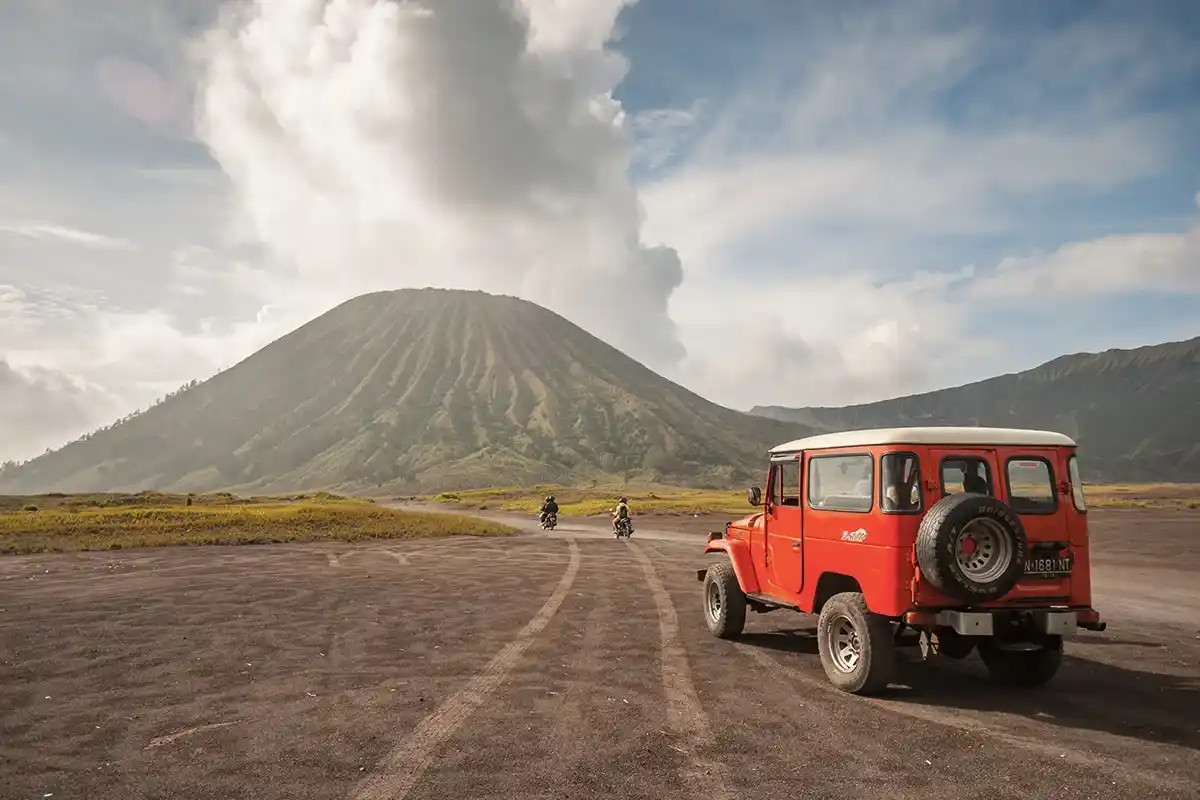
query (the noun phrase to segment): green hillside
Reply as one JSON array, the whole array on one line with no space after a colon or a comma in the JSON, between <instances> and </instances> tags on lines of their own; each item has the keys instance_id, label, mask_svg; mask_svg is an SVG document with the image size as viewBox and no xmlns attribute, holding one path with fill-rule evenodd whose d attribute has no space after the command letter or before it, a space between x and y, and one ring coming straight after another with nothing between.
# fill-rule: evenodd
<instances>
[{"instance_id":1,"label":"green hillside","mask_svg":"<svg viewBox=\"0 0 1200 800\"><path fill-rule=\"evenodd\" d=\"M290 492L316 489L410 491L521 485L537 482L650 481L729 487L759 476L766 447L808 432L804 427L743 414L712 403L662 377L554 313L526 301L476 292L423 289L367 294L340 305L209 380L190 387L142 413L0 475L0 493L127 491L141 490Z\"/></svg>"},{"instance_id":2,"label":"green hillside","mask_svg":"<svg viewBox=\"0 0 1200 800\"><path fill-rule=\"evenodd\" d=\"M750 413L768 418L794 422L820 431L930 424L999 426L1054 429L1072 436L1080 443L1081 467L1087 479L1099 481L1200 481L1200 337L1186 341L1101 353L1065 355L1033 369L944 390L843 408L786 408L775 406L755 407Z\"/></svg>"}]
</instances>

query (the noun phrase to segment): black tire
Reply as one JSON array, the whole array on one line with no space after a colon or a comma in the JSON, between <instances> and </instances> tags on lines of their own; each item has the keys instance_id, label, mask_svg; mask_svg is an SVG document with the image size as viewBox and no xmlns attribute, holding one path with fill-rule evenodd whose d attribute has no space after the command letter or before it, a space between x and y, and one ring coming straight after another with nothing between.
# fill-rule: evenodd
<instances>
[{"instance_id":1,"label":"black tire","mask_svg":"<svg viewBox=\"0 0 1200 800\"><path fill-rule=\"evenodd\" d=\"M991 638L981 641L977 647L981 658L991 677L997 684L1012 688L1033 688L1046 684L1056 675L1061 665L1063 656L1063 642L1060 636L1047 637L1036 649L1017 650L1004 648L1001 643Z\"/></svg>"},{"instance_id":2,"label":"black tire","mask_svg":"<svg viewBox=\"0 0 1200 800\"><path fill-rule=\"evenodd\" d=\"M973 651L975 647L975 641L971 638L958 634L954 629L944 629L933 632L936 640L936 651L939 656L955 660L966 659Z\"/></svg>"},{"instance_id":3,"label":"black tire","mask_svg":"<svg viewBox=\"0 0 1200 800\"><path fill-rule=\"evenodd\" d=\"M945 595L967 604L975 604L997 600L1011 591L1022 577L1029 543L1021 519L1007 504L990 496L970 493L958 493L947 496L930 508L919 526L916 542L916 555L921 572L932 586ZM999 552L997 566L984 576L977 577L964 570L955 552L960 536L968 524L977 521L983 523L980 529L995 538L994 551Z\"/></svg>"},{"instance_id":4,"label":"black tire","mask_svg":"<svg viewBox=\"0 0 1200 800\"><path fill-rule=\"evenodd\" d=\"M893 628L888 618L870 612L863 595L857 592L848 592L835 595L827 601L820 612L817 631L819 656L826 674L833 685L843 692L864 695L876 694L886 689L896 669L896 654ZM844 623L848 623L858 644L857 659L852 665L840 652L835 640Z\"/></svg>"},{"instance_id":5,"label":"black tire","mask_svg":"<svg viewBox=\"0 0 1200 800\"><path fill-rule=\"evenodd\" d=\"M746 598L738 582L730 561L722 560L710 565L703 581L703 593L705 618L710 632L718 638L733 639L741 635L745 625L747 603Z\"/></svg>"}]
</instances>

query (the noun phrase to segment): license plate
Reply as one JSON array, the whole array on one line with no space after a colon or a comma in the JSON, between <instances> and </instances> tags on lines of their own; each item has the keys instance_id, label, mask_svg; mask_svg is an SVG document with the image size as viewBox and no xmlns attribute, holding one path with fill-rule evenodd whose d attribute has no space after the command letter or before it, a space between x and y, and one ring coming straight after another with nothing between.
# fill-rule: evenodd
<instances>
[{"instance_id":1,"label":"license plate","mask_svg":"<svg viewBox=\"0 0 1200 800\"><path fill-rule=\"evenodd\" d=\"M1026 559L1024 573L1026 578L1043 579L1049 579L1069 577L1073 566L1073 557L1069 555L1062 556L1056 555L1045 555L1035 553Z\"/></svg>"}]
</instances>

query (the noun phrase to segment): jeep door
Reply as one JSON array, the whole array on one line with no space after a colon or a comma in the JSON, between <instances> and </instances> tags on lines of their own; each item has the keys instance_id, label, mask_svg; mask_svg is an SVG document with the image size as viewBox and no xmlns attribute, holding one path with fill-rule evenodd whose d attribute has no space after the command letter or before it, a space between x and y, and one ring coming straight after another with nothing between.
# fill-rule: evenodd
<instances>
[{"instance_id":1,"label":"jeep door","mask_svg":"<svg viewBox=\"0 0 1200 800\"><path fill-rule=\"evenodd\" d=\"M769 503L765 515L765 555L768 580L785 594L778 599L792 600L792 596L803 588L803 511L801 503L801 467L803 454L794 454L772 463L771 486L768 492Z\"/></svg>"},{"instance_id":2,"label":"jeep door","mask_svg":"<svg viewBox=\"0 0 1200 800\"><path fill-rule=\"evenodd\" d=\"M1072 502L1061 495L1070 490L1061 485L1069 477L1059 469L1060 462L1054 450L1005 448L999 455L1008 496L1006 501L1021 518L1029 545L1025 566L1025 576L1016 594L1030 592L1040 597L1064 597L1070 594L1069 580L1073 567L1068 517L1061 503Z\"/></svg>"},{"instance_id":3,"label":"jeep door","mask_svg":"<svg viewBox=\"0 0 1200 800\"><path fill-rule=\"evenodd\" d=\"M1066 596L1068 589L1066 578L1070 570L1070 562L1058 556L1058 548L1049 543L1068 541L1065 515L1056 513L1058 506L1052 456L1044 452L1030 452L990 448L964 448L951 450L933 449L931 453L938 466L936 496L931 499L931 504L946 495L962 491L972 482L984 481L986 493L1007 503L1021 518L1029 546L1025 567L1027 577L1009 595L1009 599Z\"/></svg>"}]
</instances>

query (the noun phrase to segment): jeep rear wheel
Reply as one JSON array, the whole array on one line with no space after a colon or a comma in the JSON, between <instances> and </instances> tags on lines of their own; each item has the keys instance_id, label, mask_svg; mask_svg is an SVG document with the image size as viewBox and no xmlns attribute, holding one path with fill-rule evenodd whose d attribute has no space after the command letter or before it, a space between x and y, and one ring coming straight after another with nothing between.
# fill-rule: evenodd
<instances>
[{"instance_id":1,"label":"jeep rear wheel","mask_svg":"<svg viewBox=\"0 0 1200 800\"><path fill-rule=\"evenodd\" d=\"M893 629L889 620L869 611L864 596L856 592L836 594L826 602L821 611L818 622L818 648L821 661L827 676L838 689L853 694L874 694L886 688L895 670L896 659Z\"/></svg>"},{"instance_id":2,"label":"jeep rear wheel","mask_svg":"<svg viewBox=\"0 0 1200 800\"><path fill-rule=\"evenodd\" d=\"M958 493L947 496L929 509L918 530L916 552L920 571L932 586L950 598L973 604L999 599L1013 589L1022 576L1028 544L1022 521L1007 504L990 496L968 493Z\"/></svg>"},{"instance_id":3,"label":"jeep rear wheel","mask_svg":"<svg viewBox=\"0 0 1200 800\"><path fill-rule=\"evenodd\" d=\"M993 680L1004 686L1016 688L1033 688L1049 682L1057 673L1061 665L1063 654L1063 644L1061 636L1052 636L1036 644L1011 645L991 638L981 641L977 648L981 658Z\"/></svg>"},{"instance_id":4,"label":"jeep rear wheel","mask_svg":"<svg viewBox=\"0 0 1200 800\"><path fill-rule=\"evenodd\" d=\"M726 560L710 565L704 578L703 589L706 622L711 633L719 638L728 639L735 638L741 634L744 628L747 602L730 562Z\"/></svg>"}]
</instances>

